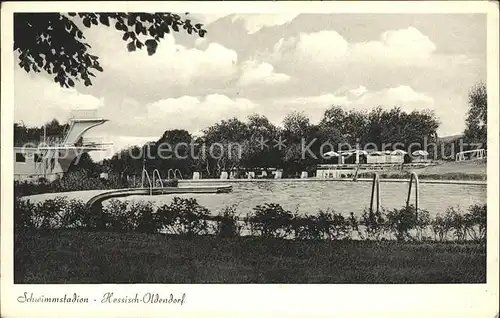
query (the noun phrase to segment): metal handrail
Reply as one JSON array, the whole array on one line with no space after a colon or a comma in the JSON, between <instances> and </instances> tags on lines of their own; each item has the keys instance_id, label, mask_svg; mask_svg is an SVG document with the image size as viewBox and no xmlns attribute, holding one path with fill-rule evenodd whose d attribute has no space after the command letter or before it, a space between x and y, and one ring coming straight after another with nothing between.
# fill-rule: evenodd
<instances>
[{"instance_id":1,"label":"metal handrail","mask_svg":"<svg viewBox=\"0 0 500 318\"><path fill-rule=\"evenodd\" d=\"M158 180L160 181L161 188L165 187L163 185L163 181L162 181L160 173L158 169L155 169L153 172L153 184L156 188L156 182L155 178L156 174L158 176Z\"/></svg>"},{"instance_id":2,"label":"metal handrail","mask_svg":"<svg viewBox=\"0 0 500 318\"><path fill-rule=\"evenodd\" d=\"M381 201L380 198L380 184L379 177L378 173L374 173L373 181L372 184L372 188L370 206L370 212L373 212L373 204L375 192L376 189L377 208L377 214L380 210Z\"/></svg>"},{"instance_id":3,"label":"metal handrail","mask_svg":"<svg viewBox=\"0 0 500 318\"><path fill-rule=\"evenodd\" d=\"M153 188L151 180L148 173L146 169L143 169L141 177L142 178L141 183L141 188L144 188L144 176L146 176L149 183L150 195L152 195L152 188Z\"/></svg>"},{"instance_id":4,"label":"metal handrail","mask_svg":"<svg viewBox=\"0 0 500 318\"><path fill-rule=\"evenodd\" d=\"M97 109L75 109L77 110L72 110L70 113L70 119L89 118L97 118Z\"/></svg>"},{"instance_id":5,"label":"metal handrail","mask_svg":"<svg viewBox=\"0 0 500 318\"><path fill-rule=\"evenodd\" d=\"M172 179L170 177L170 172L172 172L173 176L172 180L173 179L175 179L175 172L171 167L169 170L168 168L167 174L167 178L168 180Z\"/></svg>"},{"instance_id":6,"label":"metal handrail","mask_svg":"<svg viewBox=\"0 0 500 318\"><path fill-rule=\"evenodd\" d=\"M419 182L418 175L414 172L412 172L410 177L409 184L408 193L406 203L406 207L408 208L410 204L411 194L412 187L414 180L415 182L415 207L416 213L418 213L418 209L419 191Z\"/></svg>"},{"instance_id":7,"label":"metal handrail","mask_svg":"<svg viewBox=\"0 0 500 318\"><path fill-rule=\"evenodd\" d=\"M179 172L179 178L177 179L183 179L181 171L178 169L177 168L174 172L174 179L177 178L177 172Z\"/></svg>"}]
</instances>

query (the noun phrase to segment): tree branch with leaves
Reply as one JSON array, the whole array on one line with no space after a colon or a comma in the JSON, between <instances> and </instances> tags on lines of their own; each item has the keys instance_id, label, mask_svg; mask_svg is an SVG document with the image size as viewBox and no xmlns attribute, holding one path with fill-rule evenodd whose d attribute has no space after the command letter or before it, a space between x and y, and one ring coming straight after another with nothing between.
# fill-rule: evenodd
<instances>
[{"instance_id":1,"label":"tree branch with leaves","mask_svg":"<svg viewBox=\"0 0 500 318\"><path fill-rule=\"evenodd\" d=\"M76 81L83 81L85 86L91 86L95 71L102 72L103 68L99 62L99 57L90 53L91 46L86 40L84 33L75 22L79 20L87 28L98 26L113 27L122 33L122 38L126 43L127 51L132 52L145 47L150 56L155 53L159 42L169 33L182 31L203 37L207 32L200 23L193 24L191 20L171 13L29 13L15 13L14 18L14 51L19 53L19 66L27 72L33 71L38 73L43 71L54 76L54 81L64 87L73 87Z\"/></svg>"}]
</instances>

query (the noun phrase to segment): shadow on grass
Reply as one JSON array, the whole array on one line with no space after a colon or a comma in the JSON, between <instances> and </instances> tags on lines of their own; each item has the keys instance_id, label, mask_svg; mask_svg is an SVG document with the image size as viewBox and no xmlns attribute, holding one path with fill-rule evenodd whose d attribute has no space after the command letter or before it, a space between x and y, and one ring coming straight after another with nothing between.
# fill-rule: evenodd
<instances>
[{"instance_id":1,"label":"shadow on grass","mask_svg":"<svg viewBox=\"0 0 500 318\"><path fill-rule=\"evenodd\" d=\"M182 237L153 234L90 232L66 230L17 231L15 235L15 266L14 280L15 284L102 283L336 283L349 284L362 283L366 284L425 283L484 283L486 279L486 246L474 243L433 242L357 241L296 241L250 237L222 238L211 236Z\"/></svg>"}]
</instances>

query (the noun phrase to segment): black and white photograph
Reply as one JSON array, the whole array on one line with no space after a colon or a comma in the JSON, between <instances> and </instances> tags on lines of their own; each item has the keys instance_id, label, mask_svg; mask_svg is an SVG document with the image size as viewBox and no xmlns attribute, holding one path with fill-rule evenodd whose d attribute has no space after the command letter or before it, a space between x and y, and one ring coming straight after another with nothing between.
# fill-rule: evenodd
<instances>
[{"instance_id":1,"label":"black and white photograph","mask_svg":"<svg viewBox=\"0 0 500 318\"><path fill-rule=\"evenodd\" d=\"M28 290L30 285L98 285L123 284L131 291L136 284L254 286L309 284L314 285L478 285L490 283L490 264L498 268L498 250L490 256L490 237L498 235L498 202L491 207L490 187L499 185L490 160L498 165L498 125L497 118L490 118L492 94L498 98L498 87L491 87L489 60L489 12L357 12L286 10L278 11L225 9L205 12L193 4L176 11L163 4L160 10L130 9L123 3L122 11L66 5L64 10L23 10L9 13L13 34L7 44L2 30L2 65L8 49L12 102L2 106L2 228L8 227L12 261L12 283L26 292L14 296L17 303L167 303L181 306L189 300L189 292L172 294L106 292L92 300L76 292L49 295Z\"/></svg>"}]
</instances>

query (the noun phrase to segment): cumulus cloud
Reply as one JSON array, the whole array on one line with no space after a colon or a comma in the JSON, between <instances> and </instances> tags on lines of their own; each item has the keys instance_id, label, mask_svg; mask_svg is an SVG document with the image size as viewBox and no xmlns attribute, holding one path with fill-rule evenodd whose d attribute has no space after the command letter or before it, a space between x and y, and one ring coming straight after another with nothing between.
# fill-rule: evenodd
<instances>
[{"instance_id":1,"label":"cumulus cloud","mask_svg":"<svg viewBox=\"0 0 500 318\"><path fill-rule=\"evenodd\" d=\"M142 125L145 132L151 135L160 135L167 129L185 129L191 132L196 132L209 126L223 119L228 119L232 117L243 118L254 112L257 105L253 102L247 99L239 98L232 99L222 94L210 94L202 97L190 96L184 96L177 98L168 98L156 101L147 105L145 111L142 116L135 117L133 121L133 125Z\"/></svg>"},{"instance_id":2,"label":"cumulus cloud","mask_svg":"<svg viewBox=\"0 0 500 318\"><path fill-rule=\"evenodd\" d=\"M143 101L151 101L163 98L162 94L168 88L177 89L184 87L196 87L202 84L221 85L238 75L238 56L237 52L218 43L199 40L194 48L189 48L177 43L176 35L170 34L160 41L156 53L150 57L145 49L128 52L126 48L126 42L122 40L120 34L110 28L92 28L86 30L85 36L92 45L92 52L100 57L101 64L105 70L96 80L96 88L100 90L127 91L129 97Z\"/></svg>"},{"instance_id":3,"label":"cumulus cloud","mask_svg":"<svg viewBox=\"0 0 500 318\"><path fill-rule=\"evenodd\" d=\"M133 146L141 146L148 142L158 140L159 136L118 136L114 134L104 133L98 135L106 141L110 141L114 144L106 146L108 147L104 150L98 151L93 151L89 152L90 157L95 161L100 161L107 158L110 158L114 155L122 150L126 149Z\"/></svg>"},{"instance_id":4,"label":"cumulus cloud","mask_svg":"<svg viewBox=\"0 0 500 318\"><path fill-rule=\"evenodd\" d=\"M146 51L138 51L131 54L123 50L121 56L107 60L106 65L115 73L119 73L127 64L127 72L134 75L147 82L161 82L165 85L172 84L177 84L186 85L190 84L195 80L205 79L224 78L231 77L236 72L237 54L234 50L229 49L217 43L209 43L206 49L202 50L195 48L189 49L181 45L176 44L173 36L169 35L165 41L160 43L154 57L154 63L148 55Z\"/></svg>"},{"instance_id":5,"label":"cumulus cloud","mask_svg":"<svg viewBox=\"0 0 500 318\"><path fill-rule=\"evenodd\" d=\"M234 15L232 19L233 22L242 21L245 28L249 34L253 34L266 27L277 26L283 25L290 22L296 18L300 13L282 13L280 14L242 14Z\"/></svg>"},{"instance_id":6,"label":"cumulus cloud","mask_svg":"<svg viewBox=\"0 0 500 318\"><path fill-rule=\"evenodd\" d=\"M436 49L435 44L426 36L417 29L413 27L406 28L408 29L392 30L381 33L380 40L367 42L355 43L351 46L351 52L353 56L371 56L375 58L402 59L406 60L425 59L429 58Z\"/></svg>"},{"instance_id":7,"label":"cumulus cloud","mask_svg":"<svg viewBox=\"0 0 500 318\"><path fill-rule=\"evenodd\" d=\"M429 109L434 109L435 107L433 98L421 92L417 92L407 85L401 85L372 92L367 92L358 98L351 99L349 103L352 107L367 109L370 109L377 106L381 106L386 109L396 106L400 107L406 111Z\"/></svg>"},{"instance_id":8,"label":"cumulus cloud","mask_svg":"<svg viewBox=\"0 0 500 318\"><path fill-rule=\"evenodd\" d=\"M274 68L271 64L264 62L259 62L255 60L249 60L244 62L241 68L242 73L237 84L241 86L247 86L255 84L262 84L269 85L287 82L291 78L287 75L282 73L278 73L274 72Z\"/></svg>"},{"instance_id":9,"label":"cumulus cloud","mask_svg":"<svg viewBox=\"0 0 500 318\"><path fill-rule=\"evenodd\" d=\"M81 109L100 109L103 105L103 98L98 98L92 95L79 93L75 88L62 88L48 78L41 75L41 73L27 73L19 68L15 68L14 103L14 121L23 121L26 126L38 126L55 118L61 122L66 122L68 119L72 110Z\"/></svg>"},{"instance_id":10,"label":"cumulus cloud","mask_svg":"<svg viewBox=\"0 0 500 318\"><path fill-rule=\"evenodd\" d=\"M406 29L394 30L387 31L381 34L379 40L364 42L358 42L350 43L336 31L332 30L326 30L310 33L301 33L295 37L281 38L274 46L271 56L274 61L284 59L289 62L294 61L309 64L316 64L324 68L337 64L341 64L350 62L363 63L383 62L396 63L400 62L405 64L424 61L428 59L436 49L435 44L426 36L413 26Z\"/></svg>"},{"instance_id":11,"label":"cumulus cloud","mask_svg":"<svg viewBox=\"0 0 500 318\"><path fill-rule=\"evenodd\" d=\"M352 96L359 97L363 95L363 94L367 92L367 90L365 86L361 85L357 88L349 90L349 94L354 95Z\"/></svg>"}]
</instances>

